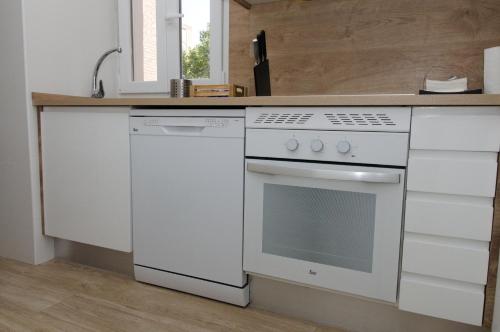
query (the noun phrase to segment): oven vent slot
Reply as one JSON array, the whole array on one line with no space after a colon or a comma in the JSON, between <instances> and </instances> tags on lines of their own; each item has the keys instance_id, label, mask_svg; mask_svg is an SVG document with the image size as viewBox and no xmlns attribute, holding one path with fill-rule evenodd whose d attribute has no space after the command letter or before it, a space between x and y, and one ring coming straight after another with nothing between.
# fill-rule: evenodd
<instances>
[{"instance_id":1,"label":"oven vent slot","mask_svg":"<svg viewBox=\"0 0 500 332\"><path fill-rule=\"evenodd\" d=\"M387 114L383 113L324 113L325 117L329 120L332 125L356 126L396 126L396 124Z\"/></svg>"},{"instance_id":2,"label":"oven vent slot","mask_svg":"<svg viewBox=\"0 0 500 332\"><path fill-rule=\"evenodd\" d=\"M314 115L311 113L261 113L254 122L254 124L263 124L267 125L276 124L304 124Z\"/></svg>"}]
</instances>

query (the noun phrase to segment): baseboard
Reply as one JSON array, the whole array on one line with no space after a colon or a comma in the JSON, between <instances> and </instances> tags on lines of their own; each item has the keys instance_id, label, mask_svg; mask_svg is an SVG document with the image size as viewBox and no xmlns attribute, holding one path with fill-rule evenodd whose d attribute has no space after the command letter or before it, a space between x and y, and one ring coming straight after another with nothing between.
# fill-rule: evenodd
<instances>
[{"instance_id":1,"label":"baseboard","mask_svg":"<svg viewBox=\"0 0 500 332\"><path fill-rule=\"evenodd\" d=\"M185 292L212 299L244 307L249 304L249 285L247 284L243 287L239 287L222 284L196 278L163 271L136 265L134 265L135 280Z\"/></svg>"}]
</instances>

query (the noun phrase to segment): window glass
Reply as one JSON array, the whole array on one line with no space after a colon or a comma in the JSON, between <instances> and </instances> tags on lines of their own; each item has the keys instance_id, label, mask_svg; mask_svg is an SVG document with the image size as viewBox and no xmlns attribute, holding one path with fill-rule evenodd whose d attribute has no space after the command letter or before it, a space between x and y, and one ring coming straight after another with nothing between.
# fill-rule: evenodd
<instances>
[{"instance_id":1,"label":"window glass","mask_svg":"<svg viewBox=\"0 0 500 332\"><path fill-rule=\"evenodd\" d=\"M187 79L206 79L210 77L210 0L181 0L181 6L184 16L182 20L181 44L182 54L182 69L183 77Z\"/></svg>"},{"instance_id":2,"label":"window glass","mask_svg":"<svg viewBox=\"0 0 500 332\"><path fill-rule=\"evenodd\" d=\"M132 14L132 45L133 51L132 58L133 70L132 72L134 81L156 81L158 69L157 58L157 49L156 6L156 0L132 0L132 6L131 10Z\"/></svg>"},{"instance_id":3,"label":"window glass","mask_svg":"<svg viewBox=\"0 0 500 332\"><path fill-rule=\"evenodd\" d=\"M264 253L370 273L372 272L375 222L376 194L373 194L271 184L264 184L263 233L262 249Z\"/></svg>"},{"instance_id":4,"label":"window glass","mask_svg":"<svg viewBox=\"0 0 500 332\"><path fill-rule=\"evenodd\" d=\"M229 9L224 0L118 0L119 20L119 44L123 51L120 57L119 86L120 93L169 93L169 79L182 77L195 80L197 84L221 84L227 80L228 49L225 38L227 36Z\"/></svg>"}]
</instances>

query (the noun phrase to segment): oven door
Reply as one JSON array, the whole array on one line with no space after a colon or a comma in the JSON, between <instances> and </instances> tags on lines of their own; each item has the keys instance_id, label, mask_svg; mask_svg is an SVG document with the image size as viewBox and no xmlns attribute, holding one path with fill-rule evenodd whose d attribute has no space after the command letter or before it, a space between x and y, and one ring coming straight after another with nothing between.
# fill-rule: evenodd
<instances>
[{"instance_id":1,"label":"oven door","mask_svg":"<svg viewBox=\"0 0 500 332\"><path fill-rule=\"evenodd\" d=\"M405 171L401 169L340 165L317 163L246 159L246 172L244 238L244 271L322 288L360 295L391 302L396 302Z\"/></svg>"}]
</instances>

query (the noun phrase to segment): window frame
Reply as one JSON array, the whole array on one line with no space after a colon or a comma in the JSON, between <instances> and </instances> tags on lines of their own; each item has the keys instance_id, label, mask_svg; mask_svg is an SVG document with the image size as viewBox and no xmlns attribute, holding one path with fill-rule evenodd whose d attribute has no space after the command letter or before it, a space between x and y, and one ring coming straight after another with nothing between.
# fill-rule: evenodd
<instances>
[{"instance_id":1,"label":"window frame","mask_svg":"<svg viewBox=\"0 0 500 332\"><path fill-rule=\"evenodd\" d=\"M120 0L118 4L119 42L122 52L119 58L119 93L163 93L170 94L170 88L169 79L181 77L182 55L182 48L181 34L182 18L174 17L180 13L181 0L176 1L168 0L156 0L157 60L157 81L133 81L132 10L131 0ZM210 79L193 79L193 84L218 84L227 83L228 78L229 32L229 0L210 0L210 23L211 27L210 42Z\"/></svg>"}]
</instances>

